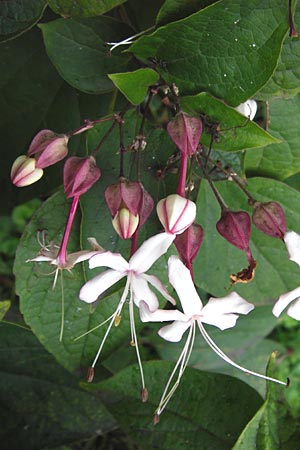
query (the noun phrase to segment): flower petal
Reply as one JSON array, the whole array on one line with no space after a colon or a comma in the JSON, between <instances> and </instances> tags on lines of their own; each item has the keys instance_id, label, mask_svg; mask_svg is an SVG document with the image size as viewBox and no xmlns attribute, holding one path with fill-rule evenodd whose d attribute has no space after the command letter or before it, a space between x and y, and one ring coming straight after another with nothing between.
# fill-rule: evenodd
<instances>
[{"instance_id":1,"label":"flower petal","mask_svg":"<svg viewBox=\"0 0 300 450\"><path fill-rule=\"evenodd\" d=\"M214 317L215 316L222 315L230 313L247 314L254 309L254 305L248 302L235 292L231 292L230 294L224 297L220 298L213 298L212 296L202 310L203 317L210 316Z\"/></svg>"},{"instance_id":2,"label":"flower petal","mask_svg":"<svg viewBox=\"0 0 300 450\"><path fill-rule=\"evenodd\" d=\"M174 321L172 324L162 327L158 332L159 335L166 340L172 342L179 342L181 339L184 333L191 325L190 321Z\"/></svg>"},{"instance_id":3,"label":"flower petal","mask_svg":"<svg viewBox=\"0 0 300 450\"><path fill-rule=\"evenodd\" d=\"M290 231L284 234L284 241L286 245L289 255L289 259L295 262L299 265L300 265L300 235L293 231Z\"/></svg>"},{"instance_id":4,"label":"flower petal","mask_svg":"<svg viewBox=\"0 0 300 450\"><path fill-rule=\"evenodd\" d=\"M40 256L35 256L37 257L30 259L28 259L24 262L28 263L26 262L42 262L49 261L47 262L53 261L53 257L49 257L42 255L38 255Z\"/></svg>"},{"instance_id":5,"label":"flower petal","mask_svg":"<svg viewBox=\"0 0 300 450\"><path fill-rule=\"evenodd\" d=\"M141 246L133 255L130 259L129 262L130 269L138 273L145 273L153 264L160 257L165 254L171 245L174 240L176 236L166 233L160 233L150 238L144 242Z\"/></svg>"},{"instance_id":6,"label":"flower petal","mask_svg":"<svg viewBox=\"0 0 300 450\"><path fill-rule=\"evenodd\" d=\"M215 326L222 330L223 330L234 327L239 316L237 314L229 313L227 314L220 314L216 316L211 315L207 315L198 318L199 321L207 324Z\"/></svg>"},{"instance_id":7,"label":"flower petal","mask_svg":"<svg viewBox=\"0 0 300 450\"><path fill-rule=\"evenodd\" d=\"M277 301L274 306L272 310L272 313L277 317L279 317L283 310L294 300L298 299L299 296L300 298L300 287L297 288L289 292L282 294Z\"/></svg>"},{"instance_id":8,"label":"flower petal","mask_svg":"<svg viewBox=\"0 0 300 450\"><path fill-rule=\"evenodd\" d=\"M174 298L170 295L161 281L155 276L146 274L139 275L142 277L149 283L154 287L169 301L174 305L176 305L176 302Z\"/></svg>"},{"instance_id":9,"label":"flower petal","mask_svg":"<svg viewBox=\"0 0 300 450\"><path fill-rule=\"evenodd\" d=\"M87 303L91 303L97 300L98 297L102 294L109 288L123 278L126 275L114 270L107 270L93 278L83 285L81 289L79 294L79 298Z\"/></svg>"},{"instance_id":10,"label":"flower petal","mask_svg":"<svg viewBox=\"0 0 300 450\"><path fill-rule=\"evenodd\" d=\"M133 274L131 272L131 282L130 286L132 291L134 304L135 303L139 308L139 304L141 300L147 303L148 307L152 311L156 310L159 306L158 300L156 296L152 290L149 287L147 282L142 276Z\"/></svg>"},{"instance_id":11,"label":"flower petal","mask_svg":"<svg viewBox=\"0 0 300 450\"><path fill-rule=\"evenodd\" d=\"M146 302L142 300L139 304L140 313L140 317L142 322L156 322L175 321L173 320L181 321L185 321L185 319L187 319L183 313L177 310L168 310L158 309L154 311L150 311L149 307Z\"/></svg>"},{"instance_id":12,"label":"flower petal","mask_svg":"<svg viewBox=\"0 0 300 450\"><path fill-rule=\"evenodd\" d=\"M121 254L117 253L113 253L109 251L105 252L99 252L92 257L89 262L89 265L90 269L97 267L108 267L122 273L126 272L128 270L129 266L128 262L123 258Z\"/></svg>"},{"instance_id":13,"label":"flower petal","mask_svg":"<svg viewBox=\"0 0 300 450\"><path fill-rule=\"evenodd\" d=\"M170 282L175 289L180 299L184 313L189 317L196 315L200 315L203 306L200 298L197 293L193 282L191 276L190 272L184 264L180 260L177 256L171 256L168 261L169 271L169 278Z\"/></svg>"},{"instance_id":14,"label":"flower petal","mask_svg":"<svg viewBox=\"0 0 300 450\"><path fill-rule=\"evenodd\" d=\"M67 259L68 265L71 269L75 264L88 260L89 259L98 253L97 251L83 250L81 251L75 252L68 255L67 254Z\"/></svg>"},{"instance_id":15,"label":"flower petal","mask_svg":"<svg viewBox=\"0 0 300 450\"><path fill-rule=\"evenodd\" d=\"M293 302L291 306L288 308L287 313L289 316L297 320L300 320L300 298L299 298L294 302Z\"/></svg>"}]
</instances>

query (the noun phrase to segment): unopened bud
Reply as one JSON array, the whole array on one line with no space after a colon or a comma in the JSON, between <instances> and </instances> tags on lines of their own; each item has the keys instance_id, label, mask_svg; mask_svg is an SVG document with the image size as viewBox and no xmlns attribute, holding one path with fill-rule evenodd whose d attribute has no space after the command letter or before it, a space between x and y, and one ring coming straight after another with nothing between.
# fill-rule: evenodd
<instances>
[{"instance_id":1,"label":"unopened bud","mask_svg":"<svg viewBox=\"0 0 300 450\"><path fill-rule=\"evenodd\" d=\"M194 222L196 214L196 207L195 203L177 194L173 194L159 201L156 208L158 217L160 221L164 227L166 232L173 234L178 234L182 233Z\"/></svg>"},{"instance_id":2,"label":"unopened bud","mask_svg":"<svg viewBox=\"0 0 300 450\"><path fill-rule=\"evenodd\" d=\"M113 218L122 207L124 205L132 214L137 215L138 211L139 204L141 200L142 194L142 190L139 182L132 182L122 177L119 182L113 185L107 187L104 194L106 202Z\"/></svg>"},{"instance_id":3,"label":"unopened bud","mask_svg":"<svg viewBox=\"0 0 300 450\"><path fill-rule=\"evenodd\" d=\"M93 156L83 158L79 157L71 157L66 160L64 167L64 188L67 198L71 198L75 196L79 196L83 194L89 190L96 182L101 176L101 170L97 167L95 159Z\"/></svg>"},{"instance_id":4,"label":"unopened bud","mask_svg":"<svg viewBox=\"0 0 300 450\"><path fill-rule=\"evenodd\" d=\"M143 389L142 387L141 394L141 399L143 403L147 402L148 398L148 391L146 387L144 387Z\"/></svg>"},{"instance_id":5,"label":"unopened bud","mask_svg":"<svg viewBox=\"0 0 300 450\"><path fill-rule=\"evenodd\" d=\"M40 131L34 138L31 143L29 149L27 153L28 156L34 156L36 160L36 167L42 169L52 165L60 161L66 157L68 153L68 148L67 146L69 137L66 135L61 135L57 134L50 130L45 129Z\"/></svg>"},{"instance_id":6,"label":"unopened bud","mask_svg":"<svg viewBox=\"0 0 300 450\"><path fill-rule=\"evenodd\" d=\"M39 168L36 168L36 162L34 158L30 158L25 155L20 155L14 162L11 171L11 180L14 185L21 187L27 186L32 184L39 180L43 174L43 170Z\"/></svg>"},{"instance_id":7,"label":"unopened bud","mask_svg":"<svg viewBox=\"0 0 300 450\"><path fill-rule=\"evenodd\" d=\"M222 213L220 220L217 222L216 227L220 235L230 243L240 249L244 250L248 249L249 245L251 230L251 222L249 214L245 211L241 211L235 212L228 209L225 209Z\"/></svg>"},{"instance_id":8,"label":"unopened bud","mask_svg":"<svg viewBox=\"0 0 300 450\"><path fill-rule=\"evenodd\" d=\"M174 119L168 123L167 127L167 131L169 135L173 141L177 146L181 152L190 156L195 153L199 144L200 139L202 132L202 122L200 118L196 117L192 117L182 112L178 113Z\"/></svg>"},{"instance_id":9,"label":"unopened bud","mask_svg":"<svg viewBox=\"0 0 300 450\"><path fill-rule=\"evenodd\" d=\"M283 239L286 232L286 221L283 209L277 202L272 202L262 203L258 201L254 203L253 208L252 220L254 224L259 230L268 235L272 237Z\"/></svg>"},{"instance_id":10,"label":"unopened bud","mask_svg":"<svg viewBox=\"0 0 300 450\"><path fill-rule=\"evenodd\" d=\"M193 261L196 257L200 249L203 239L203 234L204 236L203 230L201 226L197 224L193 224L184 231L184 232L176 236L174 243L176 247L180 257L183 262L189 267L191 266Z\"/></svg>"},{"instance_id":11,"label":"unopened bud","mask_svg":"<svg viewBox=\"0 0 300 450\"><path fill-rule=\"evenodd\" d=\"M90 383L93 381L94 377L94 369L93 367L89 367L87 373L86 380L89 384Z\"/></svg>"},{"instance_id":12,"label":"unopened bud","mask_svg":"<svg viewBox=\"0 0 300 450\"><path fill-rule=\"evenodd\" d=\"M126 208L121 208L117 213L112 222L113 226L115 230L122 239L130 239L138 227L139 223L139 216L133 214Z\"/></svg>"}]
</instances>

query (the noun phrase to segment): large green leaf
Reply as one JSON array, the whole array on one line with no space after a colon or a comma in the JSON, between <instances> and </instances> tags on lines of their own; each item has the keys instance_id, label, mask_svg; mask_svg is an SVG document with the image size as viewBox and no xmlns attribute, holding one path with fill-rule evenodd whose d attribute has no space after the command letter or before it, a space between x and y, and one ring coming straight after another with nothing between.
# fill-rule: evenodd
<instances>
[{"instance_id":1,"label":"large green leaf","mask_svg":"<svg viewBox=\"0 0 300 450\"><path fill-rule=\"evenodd\" d=\"M0 1L0 42L2 42L15 37L31 28L41 17L46 6L46 0L27 0L26 3L19 0L13 0L7 1Z\"/></svg>"},{"instance_id":2,"label":"large green leaf","mask_svg":"<svg viewBox=\"0 0 300 450\"><path fill-rule=\"evenodd\" d=\"M60 19L39 26L42 30L46 49L50 59L62 77L70 84L80 90L89 93L102 93L113 89L113 85L106 73L119 72L125 69L128 57L122 55L110 54L105 42L117 40L127 37L130 33L130 28L108 17L100 17L82 20L68 19L70 20Z\"/></svg>"},{"instance_id":3,"label":"large green leaf","mask_svg":"<svg viewBox=\"0 0 300 450\"><path fill-rule=\"evenodd\" d=\"M149 401L145 403L140 402L139 373L137 366L132 366L120 372L116 375L98 385L104 401L107 407L117 419L121 426L139 446L142 441L144 450L156 448L166 450L172 449L177 450L189 448L196 450L230 450L241 430L247 423L261 404L261 398L253 389L240 381L224 375L207 373L187 368L176 393L163 413L159 424L155 426L151 424L153 414L174 364L156 361L144 363L146 382L149 392Z\"/></svg>"},{"instance_id":4,"label":"large green leaf","mask_svg":"<svg viewBox=\"0 0 300 450\"><path fill-rule=\"evenodd\" d=\"M246 254L229 243L217 233L215 226L220 217L220 208L207 182L202 182L197 202L198 208L197 215L198 221L204 226L204 240L198 257L195 262L195 283L214 296L222 296L227 295L230 288L229 275L237 272L247 266ZM291 290L299 285L299 267L288 259L286 247L282 241L265 235L253 226L250 247L257 262L257 267L254 279L249 284L238 284L233 288L241 295L257 305L269 303L285 291ZM261 201L275 200L281 204L284 210L289 228L299 232L300 214L300 195L297 191L282 183L269 179L256 178L248 180L248 189L254 197ZM230 208L234 210L250 210L245 195L232 182L220 182L215 185Z\"/></svg>"},{"instance_id":5,"label":"large green leaf","mask_svg":"<svg viewBox=\"0 0 300 450\"><path fill-rule=\"evenodd\" d=\"M191 94L206 91L216 96L224 99L228 103L235 106L251 97L264 85L271 76L276 66L282 43L288 27L288 7L280 0L242 0L222 0L188 17L160 28L152 34L141 38L128 49L139 58L145 61L154 57L164 62L159 69L165 81L176 84L182 94Z\"/></svg>"},{"instance_id":6,"label":"large green leaf","mask_svg":"<svg viewBox=\"0 0 300 450\"><path fill-rule=\"evenodd\" d=\"M0 436L2 450L10 450L20 448L24 450L37 450L70 443L108 431L116 426L116 422L102 404L100 400L79 388L78 380L62 369L37 341L29 330L25 330L18 327L0 324L0 344L1 354L0 371L1 375L0 388L1 404L0 409L1 421Z\"/></svg>"},{"instance_id":7,"label":"large green leaf","mask_svg":"<svg viewBox=\"0 0 300 450\"><path fill-rule=\"evenodd\" d=\"M191 114L202 114L206 116L203 118L212 124L218 124L220 131L218 134L218 141L213 143L213 148L228 151L234 151L258 147L261 147L279 142L276 138L270 135L256 124L243 116L236 111L219 100L206 93L202 93L195 96L181 97L180 104L183 110ZM209 145L211 137L205 129L200 141L206 145Z\"/></svg>"},{"instance_id":8,"label":"large green leaf","mask_svg":"<svg viewBox=\"0 0 300 450\"><path fill-rule=\"evenodd\" d=\"M211 4L216 2L216 0L166 0L160 9L157 15L156 20L156 25L162 25L173 21L178 20L190 15Z\"/></svg>"},{"instance_id":9,"label":"large green leaf","mask_svg":"<svg viewBox=\"0 0 300 450\"><path fill-rule=\"evenodd\" d=\"M84 17L97 16L101 15L115 7L125 2L127 0L48 0L49 6L58 14L64 17Z\"/></svg>"},{"instance_id":10,"label":"large green leaf","mask_svg":"<svg viewBox=\"0 0 300 450\"><path fill-rule=\"evenodd\" d=\"M143 68L132 72L118 73L108 75L115 85L125 96L132 104L137 105L143 101L146 96L149 86L157 82L159 78L158 73L151 69Z\"/></svg>"},{"instance_id":11,"label":"large green leaf","mask_svg":"<svg viewBox=\"0 0 300 450\"><path fill-rule=\"evenodd\" d=\"M36 213L27 227L22 238L17 252L14 269L16 276L16 289L20 297L21 310L26 321L41 342L66 369L73 371L80 367L85 368L90 365L97 351L106 328L105 326L98 329L85 337L75 341L74 339L101 323L111 315L120 299L120 293L116 292L101 301L100 305L95 309L78 299L78 293L85 280L83 268L75 266L71 273L63 273L65 313L63 341L59 342L60 327L62 315L62 292L59 278L55 290L52 289L53 279L53 267L45 263L24 263L29 258L33 258L39 252L39 245L36 239L38 230L46 230L50 241L60 244L69 206L65 199L64 193L60 192L51 197ZM128 315L125 307L121 324L113 329L103 350L103 357L107 356L115 348L127 340L130 344ZM80 250L79 241L79 215L68 247L69 252ZM86 240L82 247L87 248Z\"/></svg>"},{"instance_id":12,"label":"large green leaf","mask_svg":"<svg viewBox=\"0 0 300 450\"><path fill-rule=\"evenodd\" d=\"M245 160L245 169L248 173L276 178L282 180L298 172L299 172L300 156L300 150L299 146L300 132L299 124L300 116L300 98L297 96L289 100L276 99L269 101L269 115L270 125L269 130L274 136L281 140L280 144L272 145L265 149L258 149L254 152L247 152Z\"/></svg>"},{"instance_id":13,"label":"large green leaf","mask_svg":"<svg viewBox=\"0 0 300 450\"><path fill-rule=\"evenodd\" d=\"M276 342L264 339L272 330L276 324L276 319L271 312L271 308L268 304L267 306L259 306L252 312L245 316L240 316L235 327L230 329L221 331L214 327L206 326L208 332L211 337L224 352L235 362L253 371L264 374L270 354L275 350L283 350L282 346ZM224 373L236 377L240 379L254 388L264 397L265 391L265 381L259 378L245 374L244 372L238 370L217 356L198 333L190 360L189 365L200 370L210 371ZM162 339L156 339L155 345L161 357L166 360L172 360L176 361L182 349L183 343L176 344L167 342Z\"/></svg>"}]
</instances>

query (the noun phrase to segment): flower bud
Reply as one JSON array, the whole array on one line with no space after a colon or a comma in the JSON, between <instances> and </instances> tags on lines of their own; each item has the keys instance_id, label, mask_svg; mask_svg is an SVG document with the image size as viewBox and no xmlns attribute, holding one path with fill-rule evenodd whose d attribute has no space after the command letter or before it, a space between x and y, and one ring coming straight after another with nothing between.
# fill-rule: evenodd
<instances>
[{"instance_id":1,"label":"flower bud","mask_svg":"<svg viewBox=\"0 0 300 450\"><path fill-rule=\"evenodd\" d=\"M283 239L286 232L286 221L283 209L278 203L273 201L269 202L263 203L256 201L253 206L252 220L254 224L259 230L268 235L272 237Z\"/></svg>"},{"instance_id":2,"label":"flower bud","mask_svg":"<svg viewBox=\"0 0 300 450\"><path fill-rule=\"evenodd\" d=\"M194 117L189 116L181 111L180 113L176 115L174 119L167 124L167 131L170 137L180 150L181 152L190 156L196 152L200 139L202 132L202 122L200 118Z\"/></svg>"},{"instance_id":3,"label":"flower bud","mask_svg":"<svg viewBox=\"0 0 300 450\"><path fill-rule=\"evenodd\" d=\"M216 227L220 235L224 238L230 243L240 249L244 250L248 249L249 245L251 229L251 223L249 214L245 211L241 211L235 212L225 208L222 212L221 219L217 222Z\"/></svg>"},{"instance_id":4,"label":"flower bud","mask_svg":"<svg viewBox=\"0 0 300 450\"><path fill-rule=\"evenodd\" d=\"M34 158L30 158L25 155L20 155L15 161L11 169L11 180L14 185L21 187L27 186L33 184L41 178L43 174L43 170L39 168L36 168L36 162Z\"/></svg>"},{"instance_id":5,"label":"flower bud","mask_svg":"<svg viewBox=\"0 0 300 450\"><path fill-rule=\"evenodd\" d=\"M68 149L67 144L69 139L67 135L61 135L57 134L50 130L45 129L40 131L34 138L31 143L29 149L27 153L28 156L34 156L36 160L36 168L45 168L54 164L58 162L66 157L68 153Z\"/></svg>"},{"instance_id":6,"label":"flower bud","mask_svg":"<svg viewBox=\"0 0 300 450\"><path fill-rule=\"evenodd\" d=\"M253 120L256 114L257 110L257 104L255 100L249 99L246 102L242 103L235 108L236 112L237 110L238 112L251 120Z\"/></svg>"},{"instance_id":7,"label":"flower bud","mask_svg":"<svg viewBox=\"0 0 300 450\"><path fill-rule=\"evenodd\" d=\"M126 208L121 208L117 213L115 217L113 218L112 223L115 230L122 239L128 239L132 237L137 228L139 224L139 216L133 214Z\"/></svg>"},{"instance_id":8,"label":"flower bud","mask_svg":"<svg viewBox=\"0 0 300 450\"><path fill-rule=\"evenodd\" d=\"M203 235L204 235L202 227L199 225L194 223L189 227L182 233L175 238L174 243L177 249L179 255L181 259L187 267L191 266L199 251L203 240Z\"/></svg>"},{"instance_id":9,"label":"flower bud","mask_svg":"<svg viewBox=\"0 0 300 450\"><path fill-rule=\"evenodd\" d=\"M101 174L100 169L96 166L96 162L93 156L83 158L79 157L71 157L66 160L64 167L64 188L67 198L81 195L88 191L96 182L100 178Z\"/></svg>"},{"instance_id":10,"label":"flower bud","mask_svg":"<svg viewBox=\"0 0 300 450\"><path fill-rule=\"evenodd\" d=\"M124 206L134 215L138 214L139 207L142 197L142 191L141 186L139 182L132 182L122 177L119 182L113 185L107 187L104 194L106 201L112 217L115 217L118 211Z\"/></svg>"},{"instance_id":11,"label":"flower bud","mask_svg":"<svg viewBox=\"0 0 300 450\"><path fill-rule=\"evenodd\" d=\"M157 214L160 221L164 227L166 232L172 234L178 234L182 233L194 222L196 214L196 207L195 203L177 194L173 194L159 201L157 205Z\"/></svg>"}]
</instances>

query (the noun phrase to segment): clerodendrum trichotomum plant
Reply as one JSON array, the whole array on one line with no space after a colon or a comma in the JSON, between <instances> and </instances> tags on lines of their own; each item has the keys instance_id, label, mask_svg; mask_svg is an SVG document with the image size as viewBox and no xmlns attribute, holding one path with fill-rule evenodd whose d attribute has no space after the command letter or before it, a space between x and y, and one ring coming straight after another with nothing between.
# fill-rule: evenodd
<instances>
[{"instance_id":1,"label":"clerodendrum trichotomum plant","mask_svg":"<svg viewBox=\"0 0 300 450\"><path fill-rule=\"evenodd\" d=\"M16 291L20 299L20 328L13 327L15 311L8 312L1 326L3 346L14 350L14 343L22 342L22 353L12 352L4 367L10 372L37 380L31 385L19 386L18 391L35 392L37 382L41 384L39 395L21 399L23 410L13 396L21 431L4 435L5 448L41 449L67 445L73 448L183 449L295 449L298 444L299 377L292 375L300 365L295 337L300 329L300 198L299 189L300 131L300 44L297 33L298 11L296 1L266 0L173 1L146 2L142 6L132 0L88 1L34 1L25 4L0 5L0 28L3 68L3 100L5 107L3 134L8 133L9 145L29 147L22 156L15 147L9 153L14 197L22 191L23 199L42 197L42 201L22 233L15 260ZM5 393L14 392L18 382L9 379ZM282 361L287 348L294 356L293 364ZM39 421L45 424L43 430L33 435ZM5 117L13 118L12 132ZM277 349L281 364L274 364ZM23 419L25 409L31 417Z\"/></svg>"}]
</instances>

